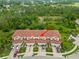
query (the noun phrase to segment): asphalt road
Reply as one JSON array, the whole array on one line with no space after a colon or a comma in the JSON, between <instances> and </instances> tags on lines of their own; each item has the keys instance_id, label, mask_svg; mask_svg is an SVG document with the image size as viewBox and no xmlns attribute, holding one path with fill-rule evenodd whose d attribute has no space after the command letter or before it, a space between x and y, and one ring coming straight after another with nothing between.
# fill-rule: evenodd
<instances>
[{"instance_id":1,"label":"asphalt road","mask_svg":"<svg viewBox=\"0 0 79 59\"><path fill-rule=\"evenodd\" d=\"M46 56L33 56L29 57L25 57L21 59L65 59L63 58L58 57Z\"/></svg>"},{"instance_id":2,"label":"asphalt road","mask_svg":"<svg viewBox=\"0 0 79 59\"><path fill-rule=\"evenodd\" d=\"M68 59L79 59L79 52L77 52L73 54L65 58Z\"/></svg>"}]
</instances>

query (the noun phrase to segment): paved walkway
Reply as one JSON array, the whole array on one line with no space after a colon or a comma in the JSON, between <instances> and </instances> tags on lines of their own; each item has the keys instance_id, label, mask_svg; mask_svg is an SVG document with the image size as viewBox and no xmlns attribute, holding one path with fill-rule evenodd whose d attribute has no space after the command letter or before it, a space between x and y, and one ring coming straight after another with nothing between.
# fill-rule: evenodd
<instances>
[{"instance_id":1,"label":"paved walkway","mask_svg":"<svg viewBox=\"0 0 79 59\"><path fill-rule=\"evenodd\" d=\"M33 52L33 46L29 47L31 46L27 46L26 49L26 53L25 51L24 57L27 56L32 56Z\"/></svg>"},{"instance_id":2,"label":"paved walkway","mask_svg":"<svg viewBox=\"0 0 79 59\"><path fill-rule=\"evenodd\" d=\"M44 48L43 50L42 47L39 47L39 50L37 56L46 56L46 52Z\"/></svg>"},{"instance_id":3,"label":"paved walkway","mask_svg":"<svg viewBox=\"0 0 79 59\"><path fill-rule=\"evenodd\" d=\"M62 54L57 52L56 47L52 47L53 52L53 56L56 57L63 57Z\"/></svg>"}]
</instances>

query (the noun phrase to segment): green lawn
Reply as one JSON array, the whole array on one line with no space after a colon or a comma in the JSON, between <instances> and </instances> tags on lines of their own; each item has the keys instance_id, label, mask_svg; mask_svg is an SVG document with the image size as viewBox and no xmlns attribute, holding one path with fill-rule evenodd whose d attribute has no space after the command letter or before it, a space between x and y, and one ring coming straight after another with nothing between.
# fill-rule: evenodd
<instances>
[{"instance_id":1,"label":"green lawn","mask_svg":"<svg viewBox=\"0 0 79 59\"><path fill-rule=\"evenodd\" d=\"M53 52L51 47L46 47L46 52Z\"/></svg>"},{"instance_id":2,"label":"green lawn","mask_svg":"<svg viewBox=\"0 0 79 59\"><path fill-rule=\"evenodd\" d=\"M38 52L39 49L38 46L34 46L33 48L33 52ZM37 53L33 53L33 56L37 55Z\"/></svg>"},{"instance_id":3,"label":"green lawn","mask_svg":"<svg viewBox=\"0 0 79 59\"><path fill-rule=\"evenodd\" d=\"M39 50L37 46L34 46L33 51L34 52L38 52L38 50Z\"/></svg>"},{"instance_id":4,"label":"green lawn","mask_svg":"<svg viewBox=\"0 0 79 59\"><path fill-rule=\"evenodd\" d=\"M3 49L5 50L0 51L0 57L8 56L10 52L11 51L7 49Z\"/></svg>"},{"instance_id":5,"label":"green lawn","mask_svg":"<svg viewBox=\"0 0 79 59\"><path fill-rule=\"evenodd\" d=\"M19 51L19 53L24 53L26 51L26 47L21 47Z\"/></svg>"},{"instance_id":6,"label":"green lawn","mask_svg":"<svg viewBox=\"0 0 79 59\"><path fill-rule=\"evenodd\" d=\"M52 54L45 53L47 54L45 55L52 56L53 56L53 54L52 48L50 47L46 47L46 52L51 52Z\"/></svg>"},{"instance_id":7,"label":"green lawn","mask_svg":"<svg viewBox=\"0 0 79 59\"><path fill-rule=\"evenodd\" d=\"M65 52L67 52L73 49L75 45L71 42L63 42L61 45L61 49L60 49L62 53Z\"/></svg>"},{"instance_id":8,"label":"green lawn","mask_svg":"<svg viewBox=\"0 0 79 59\"><path fill-rule=\"evenodd\" d=\"M0 57L7 56L8 56L11 50L12 41L11 36L13 32L14 31L7 32L3 32L1 29L0 31Z\"/></svg>"}]
</instances>

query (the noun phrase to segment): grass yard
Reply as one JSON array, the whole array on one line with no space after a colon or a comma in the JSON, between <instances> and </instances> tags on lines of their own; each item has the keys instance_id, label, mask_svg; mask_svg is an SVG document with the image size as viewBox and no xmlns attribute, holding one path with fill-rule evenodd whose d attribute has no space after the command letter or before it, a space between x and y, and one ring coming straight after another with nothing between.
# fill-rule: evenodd
<instances>
[{"instance_id":1,"label":"grass yard","mask_svg":"<svg viewBox=\"0 0 79 59\"><path fill-rule=\"evenodd\" d=\"M33 51L34 52L38 52L38 50L39 50L37 46L34 46Z\"/></svg>"},{"instance_id":2,"label":"grass yard","mask_svg":"<svg viewBox=\"0 0 79 59\"><path fill-rule=\"evenodd\" d=\"M12 41L11 43L12 39L11 41L11 35L13 32L14 31L4 32L0 30L0 57L8 56L11 50Z\"/></svg>"},{"instance_id":3,"label":"grass yard","mask_svg":"<svg viewBox=\"0 0 79 59\"><path fill-rule=\"evenodd\" d=\"M51 47L46 47L46 52L53 52Z\"/></svg>"},{"instance_id":4,"label":"grass yard","mask_svg":"<svg viewBox=\"0 0 79 59\"><path fill-rule=\"evenodd\" d=\"M19 53L24 53L26 51L26 47L21 47L19 51Z\"/></svg>"},{"instance_id":5,"label":"grass yard","mask_svg":"<svg viewBox=\"0 0 79 59\"><path fill-rule=\"evenodd\" d=\"M67 52L73 49L75 45L73 43L69 42L63 42L61 45L61 49L60 49L62 53L65 52Z\"/></svg>"},{"instance_id":6,"label":"grass yard","mask_svg":"<svg viewBox=\"0 0 79 59\"><path fill-rule=\"evenodd\" d=\"M8 56L10 52L10 50L6 49L2 50L4 51L0 51L0 57Z\"/></svg>"}]
</instances>

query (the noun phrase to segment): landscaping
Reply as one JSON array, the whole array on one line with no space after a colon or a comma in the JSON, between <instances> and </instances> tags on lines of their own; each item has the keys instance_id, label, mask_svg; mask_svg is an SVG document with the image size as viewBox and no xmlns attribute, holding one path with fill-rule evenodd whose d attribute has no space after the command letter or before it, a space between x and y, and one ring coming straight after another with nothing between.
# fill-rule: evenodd
<instances>
[{"instance_id":1,"label":"landscaping","mask_svg":"<svg viewBox=\"0 0 79 59\"><path fill-rule=\"evenodd\" d=\"M34 46L33 48L33 52L38 52L39 49L38 46ZM37 55L39 53L33 53L33 56Z\"/></svg>"},{"instance_id":2,"label":"landscaping","mask_svg":"<svg viewBox=\"0 0 79 59\"><path fill-rule=\"evenodd\" d=\"M48 56L53 56L53 54L45 54Z\"/></svg>"},{"instance_id":3,"label":"landscaping","mask_svg":"<svg viewBox=\"0 0 79 59\"><path fill-rule=\"evenodd\" d=\"M19 53L25 53L26 49L26 47L21 47L19 51Z\"/></svg>"},{"instance_id":4,"label":"landscaping","mask_svg":"<svg viewBox=\"0 0 79 59\"><path fill-rule=\"evenodd\" d=\"M52 47L50 43L47 43L46 48L46 55L51 56L53 56L53 53ZM51 52L52 54L50 54Z\"/></svg>"},{"instance_id":5,"label":"landscaping","mask_svg":"<svg viewBox=\"0 0 79 59\"><path fill-rule=\"evenodd\" d=\"M12 48L11 49L12 41L11 36L13 32L14 31L7 32L3 32L1 29L0 32L0 57L7 56L8 56Z\"/></svg>"},{"instance_id":6,"label":"landscaping","mask_svg":"<svg viewBox=\"0 0 79 59\"><path fill-rule=\"evenodd\" d=\"M22 44L21 45L21 49L20 47L19 53L24 53L26 50L27 45L28 44L24 43L24 40Z\"/></svg>"},{"instance_id":7,"label":"landscaping","mask_svg":"<svg viewBox=\"0 0 79 59\"><path fill-rule=\"evenodd\" d=\"M33 51L34 52L38 52L38 50L39 50L37 46L34 46Z\"/></svg>"},{"instance_id":8,"label":"landscaping","mask_svg":"<svg viewBox=\"0 0 79 59\"><path fill-rule=\"evenodd\" d=\"M0 51L0 54L1 52L0 57L7 56L8 56L11 50L6 49L2 51Z\"/></svg>"},{"instance_id":9,"label":"landscaping","mask_svg":"<svg viewBox=\"0 0 79 59\"><path fill-rule=\"evenodd\" d=\"M73 49L75 45L76 44L72 44L74 43L67 41L69 42L66 41L61 44L61 49L60 49L62 53L65 52L67 52Z\"/></svg>"},{"instance_id":10,"label":"landscaping","mask_svg":"<svg viewBox=\"0 0 79 59\"><path fill-rule=\"evenodd\" d=\"M53 54L52 47L46 47L46 52L52 52Z\"/></svg>"}]
</instances>

